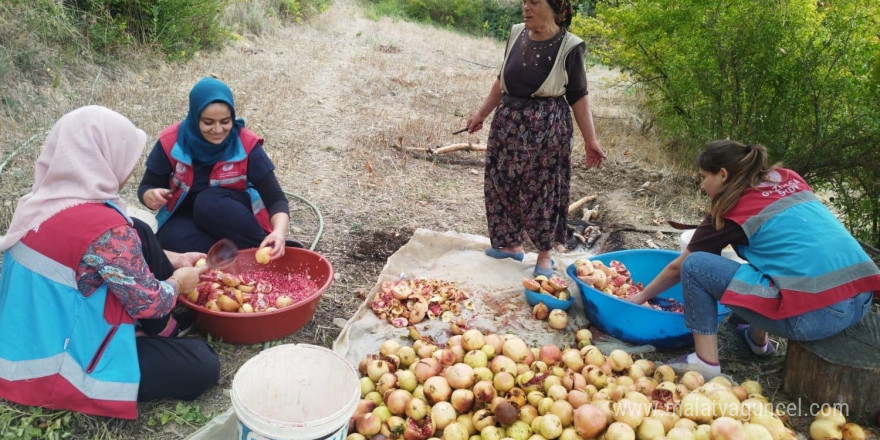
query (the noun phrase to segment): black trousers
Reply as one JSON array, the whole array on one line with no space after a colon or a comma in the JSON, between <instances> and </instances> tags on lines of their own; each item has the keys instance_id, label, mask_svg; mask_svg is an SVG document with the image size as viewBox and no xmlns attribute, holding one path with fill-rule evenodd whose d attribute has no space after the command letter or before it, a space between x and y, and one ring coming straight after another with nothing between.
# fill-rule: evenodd
<instances>
[{"instance_id":1,"label":"black trousers","mask_svg":"<svg viewBox=\"0 0 880 440\"><path fill-rule=\"evenodd\" d=\"M252 211L250 198L246 192L222 188L209 188L198 193L190 209L178 210L169 218L158 233L159 240L165 249L178 252L187 252L192 251L206 253L211 246L222 238L229 238L241 249L257 247L267 235L256 219Z\"/></svg>"},{"instance_id":2,"label":"black trousers","mask_svg":"<svg viewBox=\"0 0 880 440\"><path fill-rule=\"evenodd\" d=\"M136 337L137 350L141 376L138 397L139 401L167 398L171 399L192 400L197 398L205 391L217 383L220 369L218 355L204 340L191 338L169 338L154 336ZM158 280L164 280L171 276L174 269L149 225L137 219L133 219L134 226L140 237L144 256L149 267ZM147 334L155 334L163 329L168 320L169 315L163 318L142 320L138 323Z\"/></svg>"}]
</instances>

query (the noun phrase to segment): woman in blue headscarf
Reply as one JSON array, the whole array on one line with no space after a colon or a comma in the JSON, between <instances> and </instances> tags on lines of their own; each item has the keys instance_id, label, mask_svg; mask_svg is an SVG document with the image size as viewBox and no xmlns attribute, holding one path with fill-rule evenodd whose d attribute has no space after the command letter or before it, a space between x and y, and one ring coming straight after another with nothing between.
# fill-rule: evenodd
<instances>
[{"instance_id":1,"label":"woman in blue headscarf","mask_svg":"<svg viewBox=\"0 0 880 440\"><path fill-rule=\"evenodd\" d=\"M240 248L272 246L271 258L276 259L284 254L289 218L288 201L274 173L274 166L263 148L263 138L246 129L242 119L237 119L232 92L222 81L209 77L198 81L190 92L188 113L184 121L165 128L147 159L145 172L137 194L144 205L157 212L158 238L165 249L177 252L205 252L221 238L231 239ZM299 245L291 239L287 244Z\"/></svg>"}]
</instances>

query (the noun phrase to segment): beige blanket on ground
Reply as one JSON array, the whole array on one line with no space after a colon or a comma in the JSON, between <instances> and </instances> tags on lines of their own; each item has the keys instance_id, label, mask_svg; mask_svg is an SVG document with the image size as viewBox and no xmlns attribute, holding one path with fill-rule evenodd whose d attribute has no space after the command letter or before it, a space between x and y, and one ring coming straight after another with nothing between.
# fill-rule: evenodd
<instances>
[{"instance_id":1,"label":"beige blanket on ground","mask_svg":"<svg viewBox=\"0 0 880 440\"><path fill-rule=\"evenodd\" d=\"M574 331L588 326L579 292L575 284L564 272L575 259L593 256L588 254L554 254L556 275L568 281L576 303L568 310L569 324L566 330L552 330L547 322L534 319L523 292L522 278L531 278L537 254L529 252L522 263L508 258L499 260L484 255L484 249L490 245L486 237L448 231L444 233L418 228L410 241L389 258L379 278L364 302L346 324L332 347L356 366L366 355L377 353L382 341L393 338L399 340L408 336L407 328L397 328L379 319L367 305L381 288L382 282L407 277L437 278L452 282L470 293L475 305L474 310L462 309L461 314L470 328L475 328L487 333L511 333L521 337L532 347L552 343L562 347L574 344ZM633 346L609 336L600 334L594 329L594 344L606 353L615 348L621 348L633 354L654 350L651 346ZM441 344L450 338L449 323L426 319L415 327Z\"/></svg>"}]
</instances>

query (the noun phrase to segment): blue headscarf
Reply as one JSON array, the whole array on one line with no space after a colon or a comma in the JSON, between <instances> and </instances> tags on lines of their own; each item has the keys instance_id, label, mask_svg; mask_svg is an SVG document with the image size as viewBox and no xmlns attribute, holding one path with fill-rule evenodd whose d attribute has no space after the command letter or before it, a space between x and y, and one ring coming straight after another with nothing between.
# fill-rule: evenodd
<instances>
[{"instance_id":1,"label":"blue headscarf","mask_svg":"<svg viewBox=\"0 0 880 440\"><path fill-rule=\"evenodd\" d=\"M187 116L181 123L179 128L177 142L195 161L205 164L213 164L236 152L236 146L240 145L239 129L244 127L244 121L236 118L233 95L228 86L218 79L207 77L197 82L190 91L189 100L189 110ZM231 116L234 121L232 128L222 143L218 145L210 143L202 136L199 126L199 119L202 112L208 105L216 102L225 103L230 108Z\"/></svg>"}]
</instances>

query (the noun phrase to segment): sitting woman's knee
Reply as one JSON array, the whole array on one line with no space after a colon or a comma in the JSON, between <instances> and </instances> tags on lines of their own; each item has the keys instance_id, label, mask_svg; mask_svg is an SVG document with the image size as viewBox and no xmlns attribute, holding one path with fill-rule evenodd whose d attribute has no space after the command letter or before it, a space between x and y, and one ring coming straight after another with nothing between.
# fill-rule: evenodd
<instances>
[{"instance_id":1,"label":"sitting woman's knee","mask_svg":"<svg viewBox=\"0 0 880 440\"><path fill-rule=\"evenodd\" d=\"M206 391L218 383L220 374L220 364L218 355L208 344L200 340L192 339L189 348L194 360L190 366L188 373L189 391L188 395L181 396L181 400L195 400Z\"/></svg>"},{"instance_id":2,"label":"sitting woman's knee","mask_svg":"<svg viewBox=\"0 0 880 440\"><path fill-rule=\"evenodd\" d=\"M209 188L200 192L194 199L193 204L194 217L198 217L210 219L213 221L227 217L239 211L250 213L250 200L248 195L244 192L223 188Z\"/></svg>"}]
</instances>

